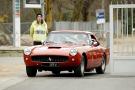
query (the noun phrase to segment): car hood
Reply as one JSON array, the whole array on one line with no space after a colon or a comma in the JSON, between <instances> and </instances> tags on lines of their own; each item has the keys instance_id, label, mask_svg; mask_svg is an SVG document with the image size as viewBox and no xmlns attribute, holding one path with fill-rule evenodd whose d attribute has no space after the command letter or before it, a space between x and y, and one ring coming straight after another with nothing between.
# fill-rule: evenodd
<instances>
[{"instance_id":1,"label":"car hood","mask_svg":"<svg viewBox=\"0 0 135 90\"><path fill-rule=\"evenodd\" d=\"M33 49L31 55L69 55L69 53L71 49L80 47L82 45L72 44L45 44L47 45L38 46Z\"/></svg>"},{"instance_id":2,"label":"car hood","mask_svg":"<svg viewBox=\"0 0 135 90\"><path fill-rule=\"evenodd\" d=\"M72 48L82 46L78 44L72 44L68 43L70 44L66 43L68 44L46 44L45 46L49 47L48 48L48 49L55 48ZM43 47L44 47L44 46L43 45Z\"/></svg>"}]
</instances>

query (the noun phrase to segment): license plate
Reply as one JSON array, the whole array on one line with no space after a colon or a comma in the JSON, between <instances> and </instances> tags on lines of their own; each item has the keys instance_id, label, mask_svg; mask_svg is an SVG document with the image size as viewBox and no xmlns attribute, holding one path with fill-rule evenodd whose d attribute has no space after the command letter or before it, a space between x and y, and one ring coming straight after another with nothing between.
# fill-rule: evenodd
<instances>
[{"instance_id":1,"label":"license plate","mask_svg":"<svg viewBox=\"0 0 135 90\"><path fill-rule=\"evenodd\" d=\"M56 63L50 63L49 66L52 67L58 67L58 64Z\"/></svg>"}]
</instances>

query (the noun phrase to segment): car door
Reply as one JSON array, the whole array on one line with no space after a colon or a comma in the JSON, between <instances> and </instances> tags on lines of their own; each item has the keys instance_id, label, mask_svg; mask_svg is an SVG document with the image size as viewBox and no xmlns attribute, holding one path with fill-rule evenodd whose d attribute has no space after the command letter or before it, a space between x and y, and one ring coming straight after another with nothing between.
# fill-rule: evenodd
<instances>
[{"instance_id":1,"label":"car door","mask_svg":"<svg viewBox=\"0 0 135 90\"><path fill-rule=\"evenodd\" d=\"M100 63L101 65L102 55L103 57L102 49L99 42L97 40L95 36L91 34L91 37L93 41L93 45L92 45L94 49L95 58L94 59L94 67L99 66Z\"/></svg>"},{"instance_id":2,"label":"car door","mask_svg":"<svg viewBox=\"0 0 135 90\"><path fill-rule=\"evenodd\" d=\"M101 57L100 58L100 54L99 47L100 49L99 44L99 42L98 42L93 34L90 35L90 36L92 40L92 44L93 52L93 67L99 66L98 65L99 61Z\"/></svg>"},{"instance_id":3,"label":"car door","mask_svg":"<svg viewBox=\"0 0 135 90\"><path fill-rule=\"evenodd\" d=\"M95 65L95 63L97 59L97 52L96 54L97 48L96 47L91 44L90 43L89 50L87 53L88 61L87 65L88 63L87 67L90 68L94 67ZM92 42L91 39L92 41L91 36L89 33L88 37L89 35L89 42Z\"/></svg>"},{"instance_id":4,"label":"car door","mask_svg":"<svg viewBox=\"0 0 135 90\"><path fill-rule=\"evenodd\" d=\"M93 67L94 65L94 55L93 51L94 51L92 47L91 46L87 49L89 49L87 53L86 52L87 56L87 68L89 69Z\"/></svg>"},{"instance_id":5,"label":"car door","mask_svg":"<svg viewBox=\"0 0 135 90\"><path fill-rule=\"evenodd\" d=\"M97 52L98 59L97 64L98 66L101 65L102 59L104 54L103 51L102 47L100 45L96 48L98 48L98 54Z\"/></svg>"}]
</instances>

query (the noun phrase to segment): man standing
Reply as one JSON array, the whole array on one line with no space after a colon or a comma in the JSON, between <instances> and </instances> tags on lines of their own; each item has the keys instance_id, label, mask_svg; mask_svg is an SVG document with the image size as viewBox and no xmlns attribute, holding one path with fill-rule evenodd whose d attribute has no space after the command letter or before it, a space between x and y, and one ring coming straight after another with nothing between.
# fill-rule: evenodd
<instances>
[{"instance_id":1,"label":"man standing","mask_svg":"<svg viewBox=\"0 0 135 90\"><path fill-rule=\"evenodd\" d=\"M30 28L30 35L33 39L33 45L41 45L43 41L45 41L47 36L48 30L47 29L47 25L45 21L44 22L42 14L37 14L36 16L36 20L33 21Z\"/></svg>"}]
</instances>

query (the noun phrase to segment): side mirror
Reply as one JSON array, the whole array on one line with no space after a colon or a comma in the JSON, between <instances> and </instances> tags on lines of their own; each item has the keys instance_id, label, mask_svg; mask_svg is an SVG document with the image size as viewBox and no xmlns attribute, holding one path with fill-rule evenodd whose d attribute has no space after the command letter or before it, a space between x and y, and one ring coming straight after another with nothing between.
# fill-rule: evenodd
<instances>
[{"instance_id":1,"label":"side mirror","mask_svg":"<svg viewBox=\"0 0 135 90\"><path fill-rule=\"evenodd\" d=\"M94 41L93 44L93 46L98 46L98 42L96 41Z\"/></svg>"},{"instance_id":2,"label":"side mirror","mask_svg":"<svg viewBox=\"0 0 135 90\"><path fill-rule=\"evenodd\" d=\"M47 41L45 40L46 41L42 41L42 45L45 45Z\"/></svg>"}]
</instances>

